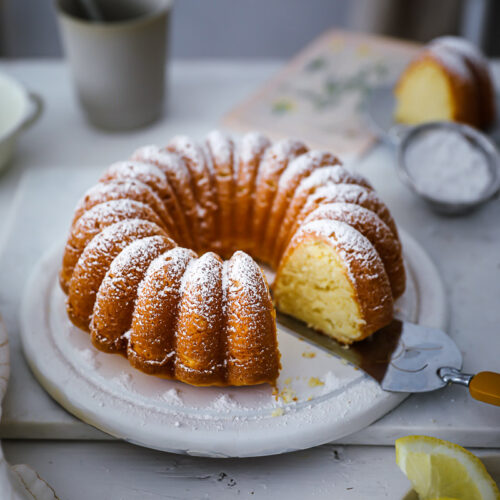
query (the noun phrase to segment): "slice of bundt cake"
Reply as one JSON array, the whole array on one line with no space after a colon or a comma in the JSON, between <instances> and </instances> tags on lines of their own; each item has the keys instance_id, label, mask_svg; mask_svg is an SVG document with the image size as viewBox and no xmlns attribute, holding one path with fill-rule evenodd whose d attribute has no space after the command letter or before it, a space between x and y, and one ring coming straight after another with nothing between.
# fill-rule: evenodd
<instances>
[{"instance_id":1,"label":"slice of bundt cake","mask_svg":"<svg viewBox=\"0 0 500 500\"><path fill-rule=\"evenodd\" d=\"M276 307L281 311L297 318L328 335L347 344L363 339L390 322L393 312L393 301L389 281L380 257L370 241L347 223L329 219L322 219L309 222L300 228L293 238L278 268L273 290Z\"/></svg>"},{"instance_id":2,"label":"slice of bundt cake","mask_svg":"<svg viewBox=\"0 0 500 500\"><path fill-rule=\"evenodd\" d=\"M485 128L491 125L495 118L495 101L492 81L487 62L476 47L466 40L456 37L441 37L432 41L419 52L399 78L394 91L396 99L395 120L407 124L416 124L433 121L455 121L465 123L480 128Z\"/></svg>"},{"instance_id":3,"label":"slice of bundt cake","mask_svg":"<svg viewBox=\"0 0 500 500\"><path fill-rule=\"evenodd\" d=\"M286 140L273 144L258 132L246 135L239 143L219 132L212 132L202 144L180 135L163 147L149 146L136 150L132 160L113 164L78 203L64 254L59 282L67 295L68 318L78 327L91 333L92 342L99 350L124 354L135 368L156 376L175 379L194 385L246 385L276 382L280 367L274 310L267 281L257 262L240 248L277 270L273 288L276 307L342 342L349 343L364 338L391 321L393 301L405 291L405 274L397 228L388 210L364 178L345 169L333 154L310 150L300 141Z\"/></svg>"}]
</instances>

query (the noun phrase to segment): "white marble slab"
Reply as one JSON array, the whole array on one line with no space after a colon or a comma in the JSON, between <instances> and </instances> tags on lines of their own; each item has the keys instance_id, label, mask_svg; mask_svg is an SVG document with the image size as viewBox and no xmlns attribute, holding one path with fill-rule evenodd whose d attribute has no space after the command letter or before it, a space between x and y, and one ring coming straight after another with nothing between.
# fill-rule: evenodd
<instances>
[{"instance_id":1,"label":"white marble slab","mask_svg":"<svg viewBox=\"0 0 500 500\"><path fill-rule=\"evenodd\" d=\"M134 133L117 135L101 133L87 127L74 104L64 68L60 63L44 63L2 65L45 96L49 109L39 125L22 137L15 169L0 176L0 212L8 234L0 262L0 307L11 338L13 373L5 404L0 437L47 438L106 438L102 434L71 417L45 394L31 376L19 351L17 311L22 288L32 267L41 253L66 231L74 204L84 188L94 182L100 170L110 162L125 156L139 144L162 141L175 133L184 132L198 136L214 126L224 111L272 73L277 64L184 64L173 67L172 92L175 96L171 103L169 118L156 126ZM396 177L393 158L389 149L377 148L356 167L370 178L393 212L397 222L414 235L434 259L443 276L451 304L450 332L464 352L465 370L490 369L500 371L499 299L500 295L500 234L498 227L500 204L497 199L479 212L463 218L450 219L434 215L405 189ZM433 394L412 396L396 410L363 431L344 439L343 443L393 444L395 437L419 432L447 438L469 446L500 446L500 410L472 400L461 387L452 387ZM17 195L12 195L19 174L28 170ZM11 224L7 220L7 206L11 208Z\"/></svg>"},{"instance_id":2,"label":"white marble slab","mask_svg":"<svg viewBox=\"0 0 500 500\"><path fill-rule=\"evenodd\" d=\"M9 461L27 463L38 471L53 487L61 499L82 500L95 499L157 500L172 499L270 499L283 498L288 500L319 499L357 500L380 499L399 500L409 490L409 482L396 466L394 447L352 446L324 445L309 450L272 457L237 459L212 459L175 455L136 447L125 443L4 441L5 455ZM473 450L480 456L498 456L500 450Z\"/></svg>"}]
</instances>

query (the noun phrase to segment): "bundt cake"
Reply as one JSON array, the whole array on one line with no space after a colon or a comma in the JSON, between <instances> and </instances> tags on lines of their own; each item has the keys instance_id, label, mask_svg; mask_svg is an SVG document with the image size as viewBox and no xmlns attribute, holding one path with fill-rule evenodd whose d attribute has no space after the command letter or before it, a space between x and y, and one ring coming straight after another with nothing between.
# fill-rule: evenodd
<instances>
[{"instance_id":1,"label":"bundt cake","mask_svg":"<svg viewBox=\"0 0 500 500\"><path fill-rule=\"evenodd\" d=\"M365 179L345 169L333 154L309 150L301 141L287 140L272 143L260 133L247 134L238 142L215 130L200 144L182 135L171 140L165 147L147 146L134 151L131 160L113 164L78 203L64 253L59 282L67 297L68 316L75 325L90 333L92 342L99 350L124 354L132 365L146 373L198 385L247 385L276 382L280 367L274 308L265 276L254 258L268 264L277 271L272 287L275 306L344 343L360 340L388 323L392 319L393 301L405 291L405 274L398 233L390 213Z\"/></svg>"},{"instance_id":2,"label":"bundt cake","mask_svg":"<svg viewBox=\"0 0 500 500\"><path fill-rule=\"evenodd\" d=\"M399 79L395 88L396 105L395 120L407 124L416 124L432 121L455 121L465 123L478 128L487 128L495 121L495 93L487 61L475 46L463 38L447 36L433 40L412 60Z\"/></svg>"}]
</instances>

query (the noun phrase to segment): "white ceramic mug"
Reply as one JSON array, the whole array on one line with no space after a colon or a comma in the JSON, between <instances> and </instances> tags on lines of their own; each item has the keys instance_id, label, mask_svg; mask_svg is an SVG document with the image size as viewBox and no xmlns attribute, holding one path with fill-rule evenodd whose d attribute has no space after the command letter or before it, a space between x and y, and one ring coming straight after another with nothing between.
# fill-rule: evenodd
<instances>
[{"instance_id":1,"label":"white ceramic mug","mask_svg":"<svg viewBox=\"0 0 500 500\"><path fill-rule=\"evenodd\" d=\"M112 130L125 130L141 127L157 119L162 114L165 89L165 70L167 55L167 33L169 17L173 0L100 0L96 2L105 21L99 22L86 19L81 0L55 0L65 49L73 74L79 99L91 123L99 127Z\"/></svg>"},{"instance_id":2,"label":"white ceramic mug","mask_svg":"<svg viewBox=\"0 0 500 500\"><path fill-rule=\"evenodd\" d=\"M34 93L28 91L12 78L4 74L0 74L0 170L5 167L13 156L17 138L20 132L28 128L38 119L42 112L43 104L41 97Z\"/></svg>"}]
</instances>

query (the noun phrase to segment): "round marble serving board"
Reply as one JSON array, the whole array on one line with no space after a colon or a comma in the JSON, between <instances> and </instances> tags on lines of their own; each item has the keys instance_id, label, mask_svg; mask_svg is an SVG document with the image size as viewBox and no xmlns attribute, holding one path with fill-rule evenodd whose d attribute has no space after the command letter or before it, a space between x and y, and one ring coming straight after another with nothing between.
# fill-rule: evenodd
<instances>
[{"instance_id":1,"label":"round marble serving board","mask_svg":"<svg viewBox=\"0 0 500 500\"><path fill-rule=\"evenodd\" d=\"M26 289L21 309L21 335L25 355L37 379L55 400L80 419L118 438L147 447L177 453L217 457L237 457L270 455L307 448L337 439L362 429L397 406L408 395L384 392L371 378L348 364L285 333L277 332L283 367L278 382L278 397L267 384L251 387L199 388L146 375L132 368L124 357L99 352L92 346L88 334L74 327L66 317L65 298L57 280L63 250L59 246L42 257L33 272ZM401 231L408 277L408 286L405 294L396 304L397 313L400 317L438 328L446 327L446 301L441 281L435 268L424 251L413 238Z\"/></svg>"}]
</instances>

